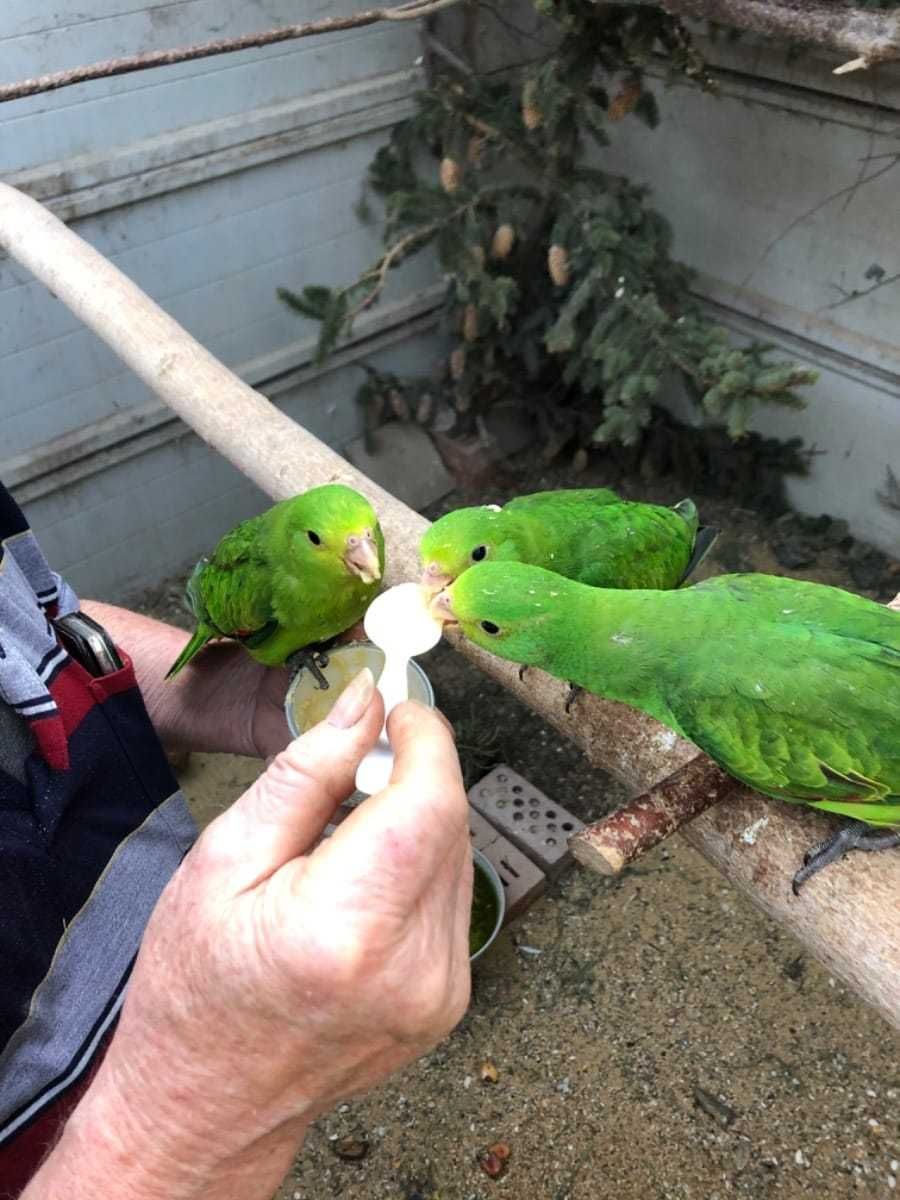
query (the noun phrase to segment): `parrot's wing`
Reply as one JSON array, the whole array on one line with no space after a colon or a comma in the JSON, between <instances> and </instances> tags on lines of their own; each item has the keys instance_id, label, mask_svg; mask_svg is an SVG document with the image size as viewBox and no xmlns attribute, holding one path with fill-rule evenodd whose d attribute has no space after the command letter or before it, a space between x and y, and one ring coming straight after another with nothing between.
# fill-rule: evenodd
<instances>
[{"instance_id":1,"label":"parrot's wing","mask_svg":"<svg viewBox=\"0 0 900 1200\"><path fill-rule=\"evenodd\" d=\"M897 648L855 636L797 625L780 629L752 627L735 629L731 661L716 660L700 646L688 672L673 684L669 701L685 735L733 775L763 793L791 801L812 802L818 800L862 806L896 805L900 800L900 623L894 634L889 619L881 624Z\"/></svg>"},{"instance_id":2,"label":"parrot's wing","mask_svg":"<svg viewBox=\"0 0 900 1200\"><path fill-rule=\"evenodd\" d=\"M251 645L269 635L276 623L272 595L273 567L266 554L265 529L258 517L240 524L222 538L208 562L204 564L197 585L208 622L222 635L240 638Z\"/></svg>"}]
</instances>

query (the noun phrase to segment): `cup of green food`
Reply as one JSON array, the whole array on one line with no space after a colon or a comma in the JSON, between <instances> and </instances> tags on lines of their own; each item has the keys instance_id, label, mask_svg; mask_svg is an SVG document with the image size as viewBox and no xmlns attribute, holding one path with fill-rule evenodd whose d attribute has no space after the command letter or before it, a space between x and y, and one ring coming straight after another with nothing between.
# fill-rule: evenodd
<instances>
[{"instance_id":1,"label":"cup of green food","mask_svg":"<svg viewBox=\"0 0 900 1200\"><path fill-rule=\"evenodd\" d=\"M473 850L474 866L473 897L469 933L470 963L479 958L495 940L503 924L506 903L503 885L495 868L481 851Z\"/></svg>"}]
</instances>

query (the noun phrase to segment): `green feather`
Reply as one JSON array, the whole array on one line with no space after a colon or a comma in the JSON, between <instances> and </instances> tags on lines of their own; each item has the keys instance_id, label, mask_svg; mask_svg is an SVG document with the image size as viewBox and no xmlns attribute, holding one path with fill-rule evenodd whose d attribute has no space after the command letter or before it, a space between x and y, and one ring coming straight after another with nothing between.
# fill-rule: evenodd
<instances>
[{"instance_id":1,"label":"green feather","mask_svg":"<svg viewBox=\"0 0 900 1200\"><path fill-rule=\"evenodd\" d=\"M439 519L424 535L419 549L423 565L435 579L453 580L476 561L515 561L536 565L590 586L616 588L672 588L680 586L710 548L711 540L706 536L696 555L699 522L695 504L687 499L672 508L625 501L608 489L573 489L531 494L513 499L502 508L485 506L457 510Z\"/></svg>"},{"instance_id":2,"label":"green feather","mask_svg":"<svg viewBox=\"0 0 900 1200\"><path fill-rule=\"evenodd\" d=\"M193 636L166 675L175 676L212 637L225 637L240 641L250 655L266 665L280 665L296 651L333 638L360 619L377 592L384 567L384 541L376 515L366 499L345 485L329 484L295 496L242 523L224 535L211 555L199 560L187 583L187 599L197 623ZM368 530L378 565L378 578L364 579L348 565L349 539L364 539Z\"/></svg>"},{"instance_id":3,"label":"green feather","mask_svg":"<svg viewBox=\"0 0 900 1200\"><path fill-rule=\"evenodd\" d=\"M900 616L887 608L837 588L769 575L721 576L685 589L663 591L591 589L522 563L484 564L471 567L445 594L467 637L502 657L541 668L598 695L640 708L701 748L725 770L761 793L886 826L900 826Z\"/></svg>"}]
</instances>

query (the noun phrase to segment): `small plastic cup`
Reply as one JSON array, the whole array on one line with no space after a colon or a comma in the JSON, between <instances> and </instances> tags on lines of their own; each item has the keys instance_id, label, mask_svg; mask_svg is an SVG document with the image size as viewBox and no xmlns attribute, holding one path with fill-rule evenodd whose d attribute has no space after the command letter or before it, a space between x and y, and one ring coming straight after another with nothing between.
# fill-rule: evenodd
<instances>
[{"instance_id":1,"label":"small plastic cup","mask_svg":"<svg viewBox=\"0 0 900 1200\"><path fill-rule=\"evenodd\" d=\"M384 653L370 642L360 641L339 646L327 652L328 662L322 673L329 682L329 690L319 690L310 671L300 670L289 685L285 698L285 714L291 734L295 737L325 718L344 689L363 667L370 667L377 682L384 667ZM435 704L434 692L428 677L416 661L410 660L408 667L409 697L432 709Z\"/></svg>"}]
</instances>

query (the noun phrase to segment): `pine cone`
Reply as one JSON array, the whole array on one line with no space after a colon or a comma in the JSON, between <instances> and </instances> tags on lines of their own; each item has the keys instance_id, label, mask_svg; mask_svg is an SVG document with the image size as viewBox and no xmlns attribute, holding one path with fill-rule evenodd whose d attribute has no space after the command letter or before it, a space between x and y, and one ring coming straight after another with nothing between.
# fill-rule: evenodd
<instances>
[{"instance_id":1,"label":"pine cone","mask_svg":"<svg viewBox=\"0 0 900 1200\"><path fill-rule=\"evenodd\" d=\"M559 287L567 286L570 278L570 270L567 250L563 245L554 244L549 248L547 261L549 274L554 284Z\"/></svg>"},{"instance_id":2,"label":"pine cone","mask_svg":"<svg viewBox=\"0 0 900 1200\"><path fill-rule=\"evenodd\" d=\"M459 164L451 157L447 156L442 159L440 166L440 182L443 189L446 193L451 194L457 190L460 184L462 177L462 171Z\"/></svg>"},{"instance_id":3,"label":"pine cone","mask_svg":"<svg viewBox=\"0 0 900 1200\"><path fill-rule=\"evenodd\" d=\"M572 470L576 473L580 473L584 471L588 464L588 451L583 447L579 447L574 454L572 462Z\"/></svg>"},{"instance_id":4,"label":"pine cone","mask_svg":"<svg viewBox=\"0 0 900 1200\"><path fill-rule=\"evenodd\" d=\"M608 108L608 116L611 121L616 121L620 120L633 111L642 93L642 86L640 80L633 79L626 81L618 93L610 102Z\"/></svg>"},{"instance_id":5,"label":"pine cone","mask_svg":"<svg viewBox=\"0 0 900 1200\"><path fill-rule=\"evenodd\" d=\"M507 258L513 246L515 239L515 231L513 226L507 222L499 226L495 232L491 246L491 253L494 258L501 260Z\"/></svg>"},{"instance_id":6,"label":"pine cone","mask_svg":"<svg viewBox=\"0 0 900 1200\"><path fill-rule=\"evenodd\" d=\"M476 135L471 137L468 143L466 157L469 164L476 168L480 167L483 161L484 149L487 139L482 135Z\"/></svg>"},{"instance_id":7,"label":"pine cone","mask_svg":"<svg viewBox=\"0 0 900 1200\"><path fill-rule=\"evenodd\" d=\"M468 342L472 342L476 340L478 336L478 315L476 306L473 304L468 304L465 309L463 318L462 329L464 339Z\"/></svg>"},{"instance_id":8,"label":"pine cone","mask_svg":"<svg viewBox=\"0 0 900 1200\"><path fill-rule=\"evenodd\" d=\"M523 88L521 102L521 112L523 123L528 130L532 131L540 127L543 122L543 114L535 101L537 86L535 80L527 80Z\"/></svg>"},{"instance_id":9,"label":"pine cone","mask_svg":"<svg viewBox=\"0 0 900 1200\"><path fill-rule=\"evenodd\" d=\"M458 347L450 354L449 364L451 377L455 382L462 378L465 370L466 358L465 349L462 347Z\"/></svg>"}]
</instances>

